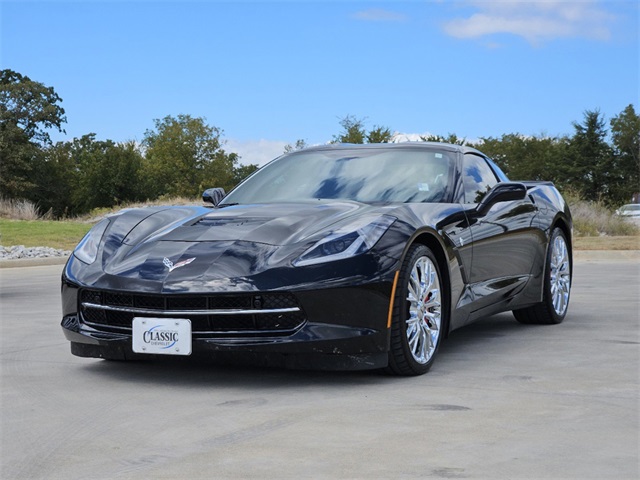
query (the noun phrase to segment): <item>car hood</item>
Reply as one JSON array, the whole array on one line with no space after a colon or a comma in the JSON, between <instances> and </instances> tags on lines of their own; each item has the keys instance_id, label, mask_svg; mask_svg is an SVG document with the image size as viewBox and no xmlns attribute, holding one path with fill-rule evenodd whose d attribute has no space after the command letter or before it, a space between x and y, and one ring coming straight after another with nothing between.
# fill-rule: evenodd
<instances>
[{"instance_id":1,"label":"car hood","mask_svg":"<svg viewBox=\"0 0 640 480\"><path fill-rule=\"evenodd\" d=\"M336 203L298 204L240 205L217 209L192 221L179 225L155 239L165 241L209 242L219 241L246 241L276 246L288 245L300 242L318 233L328 229L334 224L366 212L379 209L367 205L354 202L334 202Z\"/></svg>"},{"instance_id":2,"label":"car hood","mask_svg":"<svg viewBox=\"0 0 640 480\"><path fill-rule=\"evenodd\" d=\"M104 236L98 260L89 266L73 265L81 263L74 258L69 273L72 277L82 277L82 283L104 288L158 292L248 290L254 290L258 283L264 288L276 288L283 278L264 273L276 269L283 269L281 275L297 275L297 269L290 269L292 262L314 243L337 228L358 220L363 215L382 215L393 208L367 205L354 202L253 205L231 206L215 210L196 207L184 207L147 211L144 215L139 211L126 212L114 218Z\"/></svg>"}]
</instances>

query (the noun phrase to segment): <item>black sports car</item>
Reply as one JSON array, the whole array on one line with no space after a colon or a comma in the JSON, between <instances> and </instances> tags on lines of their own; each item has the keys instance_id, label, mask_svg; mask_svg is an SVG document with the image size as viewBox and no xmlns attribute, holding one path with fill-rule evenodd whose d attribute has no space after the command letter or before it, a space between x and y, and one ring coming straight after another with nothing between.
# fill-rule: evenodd
<instances>
[{"instance_id":1,"label":"black sports car","mask_svg":"<svg viewBox=\"0 0 640 480\"><path fill-rule=\"evenodd\" d=\"M371 145L328 145L287 154L258 170L227 195L219 189L208 189L203 196L211 206L145 208L122 211L99 222L82 240L67 263L62 277L63 329L74 355L112 359L153 358L162 355L199 355L251 359L289 367L352 369L384 368L399 375L423 374L431 367L442 339L451 331L484 316L511 309L519 322L549 324L561 323L567 312L572 275L571 218L568 206L550 182L511 182L491 160L477 150L454 145L421 142Z\"/></svg>"}]
</instances>

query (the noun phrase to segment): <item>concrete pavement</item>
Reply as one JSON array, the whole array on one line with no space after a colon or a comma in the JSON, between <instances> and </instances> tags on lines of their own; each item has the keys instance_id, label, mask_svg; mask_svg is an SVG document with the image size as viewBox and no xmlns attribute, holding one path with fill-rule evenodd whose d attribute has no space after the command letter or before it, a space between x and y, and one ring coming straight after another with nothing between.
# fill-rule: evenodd
<instances>
[{"instance_id":1,"label":"concrete pavement","mask_svg":"<svg viewBox=\"0 0 640 480\"><path fill-rule=\"evenodd\" d=\"M494 316L453 333L443 345L432 371L423 377L395 378L371 372L309 372L230 367L184 362L152 362L122 363L72 357L60 328L59 265L0 269L1 334L0 477L4 479L105 479L320 478L638 479L639 475L639 387L640 359L639 316L640 262L637 257L593 255L576 258L574 288L566 322L556 326L526 326L518 324L509 313Z\"/></svg>"}]
</instances>

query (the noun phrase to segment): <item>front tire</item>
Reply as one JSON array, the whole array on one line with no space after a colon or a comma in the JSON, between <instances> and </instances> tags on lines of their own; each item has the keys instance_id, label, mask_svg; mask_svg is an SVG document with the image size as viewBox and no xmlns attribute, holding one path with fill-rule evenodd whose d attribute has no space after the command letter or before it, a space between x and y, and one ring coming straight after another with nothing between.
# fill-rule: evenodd
<instances>
[{"instance_id":1,"label":"front tire","mask_svg":"<svg viewBox=\"0 0 640 480\"><path fill-rule=\"evenodd\" d=\"M447 311L442 290L444 284L435 255L430 249L423 245L413 245L408 251L400 271L392 315L391 338L388 370L395 375L420 375L426 373L432 365L440 344L443 329L446 325L444 312Z\"/></svg>"},{"instance_id":2,"label":"front tire","mask_svg":"<svg viewBox=\"0 0 640 480\"><path fill-rule=\"evenodd\" d=\"M543 297L543 301L530 307L512 311L518 322L525 324L559 324L564 320L568 307L571 285L571 259L565 235L561 229L555 228L552 233L547 255Z\"/></svg>"}]
</instances>

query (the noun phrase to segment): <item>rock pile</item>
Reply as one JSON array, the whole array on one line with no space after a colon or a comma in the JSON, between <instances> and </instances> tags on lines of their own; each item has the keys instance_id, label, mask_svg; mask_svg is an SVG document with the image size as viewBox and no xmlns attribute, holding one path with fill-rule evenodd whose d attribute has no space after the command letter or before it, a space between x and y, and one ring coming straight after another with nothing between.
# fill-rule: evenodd
<instances>
[{"instance_id":1,"label":"rock pile","mask_svg":"<svg viewBox=\"0 0 640 480\"><path fill-rule=\"evenodd\" d=\"M0 260L8 260L32 258L62 257L66 257L70 255L72 251L65 250L61 250L48 247L25 247L24 245L14 246L9 246L5 247L0 245Z\"/></svg>"}]
</instances>

